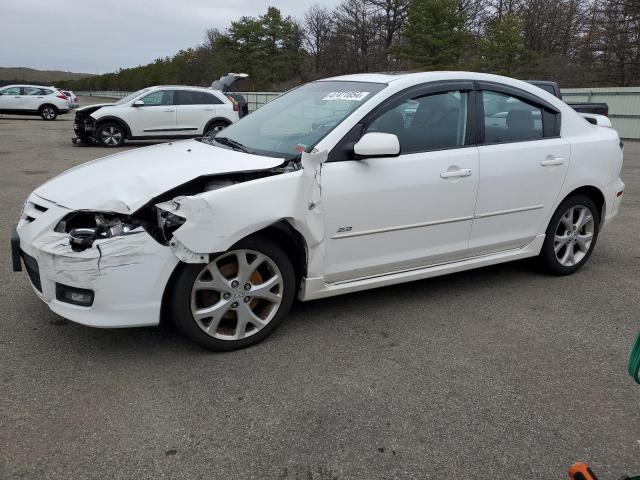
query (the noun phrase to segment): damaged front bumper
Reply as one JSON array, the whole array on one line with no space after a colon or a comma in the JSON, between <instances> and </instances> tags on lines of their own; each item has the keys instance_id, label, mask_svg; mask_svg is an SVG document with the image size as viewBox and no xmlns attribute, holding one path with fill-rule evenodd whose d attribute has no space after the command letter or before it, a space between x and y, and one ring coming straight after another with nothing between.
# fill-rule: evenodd
<instances>
[{"instance_id":1,"label":"damaged front bumper","mask_svg":"<svg viewBox=\"0 0 640 480\"><path fill-rule=\"evenodd\" d=\"M74 132L80 141L86 143L93 143L95 140L94 136L95 130L95 120L89 115L82 111L78 111L75 116L73 128L74 128Z\"/></svg>"},{"instance_id":2,"label":"damaged front bumper","mask_svg":"<svg viewBox=\"0 0 640 480\"><path fill-rule=\"evenodd\" d=\"M55 226L70 210L32 195L26 205L37 205L37 210L31 209L23 215L16 230L19 241L12 241L12 248L22 259L35 292L56 313L72 321L89 326L109 328L124 327L153 326L159 323L163 292L171 275L179 261L169 248L158 243L143 228L138 228L125 235L96 240L91 248L78 252L71 249L68 234L54 231ZM91 306L82 306L74 303L72 294L65 296L65 292L81 292L91 292Z\"/></svg>"}]
</instances>

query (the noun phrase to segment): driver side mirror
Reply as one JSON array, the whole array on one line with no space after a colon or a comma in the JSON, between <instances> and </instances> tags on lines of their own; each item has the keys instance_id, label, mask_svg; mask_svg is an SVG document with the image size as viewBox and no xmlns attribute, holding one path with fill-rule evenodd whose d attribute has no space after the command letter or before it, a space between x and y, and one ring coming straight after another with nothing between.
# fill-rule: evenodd
<instances>
[{"instance_id":1,"label":"driver side mirror","mask_svg":"<svg viewBox=\"0 0 640 480\"><path fill-rule=\"evenodd\" d=\"M372 132L364 134L357 143L353 146L353 152L358 158L375 157L386 157L399 155L400 151L400 144L397 135L386 133Z\"/></svg>"},{"instance_id":2,"label":"driver side mirror","mask_svg":"<svg viewBox=\"0 0 640 480\"><path fill-rule=\"evenodd\" d=\"M145 105L144 101L142 100L137 100L131 105L134 107L141 107Z\"/></svg>"}]
</instances>

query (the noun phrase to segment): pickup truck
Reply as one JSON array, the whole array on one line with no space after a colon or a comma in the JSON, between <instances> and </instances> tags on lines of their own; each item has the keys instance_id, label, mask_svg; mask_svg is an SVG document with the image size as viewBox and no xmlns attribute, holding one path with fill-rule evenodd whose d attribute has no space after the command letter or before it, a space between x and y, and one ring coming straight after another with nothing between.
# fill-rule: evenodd
<instances>
[{"instance_id":1,"label":"pickup truck","mask_svg":"<svg viewBox=\"0 0 640 480\"><path fill-rule=\"evenodd\" d=\"M607 103L590 103L586 102L572 103L565 102L571 107L580 114L591 124L612 128L612 124L608 117L609 115L609 108ZM527 82L544 90L563 100L559 86L556 82L548 81L527 80Z\"/></svg>"},{"instance_id":2,"label":"pickup truck","mask_svg":"<svg viewBox=\"0 0 640 480\"><path fill-rule=\"evenodd\" d=\"M593 103L583 102L575 103L565 102L579 113L594 114L599 115L608 116L609 112L608 104L604 103ZM548 81L540 81L532 80L527 82L532 84L552 94L558 98L563 99L559 86L556 82Z\"/></svg>"}]
</instances>

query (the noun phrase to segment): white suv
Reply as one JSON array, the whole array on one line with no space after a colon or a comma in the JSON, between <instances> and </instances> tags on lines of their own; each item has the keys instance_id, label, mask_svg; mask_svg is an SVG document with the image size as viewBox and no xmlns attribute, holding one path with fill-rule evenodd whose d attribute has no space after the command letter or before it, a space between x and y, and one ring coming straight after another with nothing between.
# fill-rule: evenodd
<instances>
[{"instance_id":1,"label":"white suv","mask_svg":"<svg viewBox=\"0 0 640 480\"><path fill-rule=\"evenodd\" d=\"M50 86L26 85L10 85L0 89L0 113L8 114L27 115L39 115L45 120L55 120L59 114L67 113L70 110L68 98L61 92L54 87Z\"/></svg>"},{"instance_id":2,"label":"white suv","mask_svg":"<svg viewBox=\"0 0 640 480\"><path fill-rule=\"evenodd\" d=\"M237 101L216 89L184 86L154 86L137 91L113 104L101 104L88 106L77 110L74 127L74 132L83 143L92 143L96 142L105 147L115 147L123 145L125 139L190 138L221 130L240 118L241 110Z\"/></svg>"}]
</instances>

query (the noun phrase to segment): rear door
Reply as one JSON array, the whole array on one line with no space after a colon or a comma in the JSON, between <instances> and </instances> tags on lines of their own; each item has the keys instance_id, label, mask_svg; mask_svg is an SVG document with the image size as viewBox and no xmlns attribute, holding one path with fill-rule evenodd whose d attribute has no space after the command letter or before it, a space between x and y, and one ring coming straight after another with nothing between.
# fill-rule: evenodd
<instances>
[{"instance_id":1,"label":"rear door","mask_svg":"<svg viewBox=\"0 0 640 480\"><path fill-rule=\"evenodd\" d=\"M0 110L18 110L22 109L23 99L21 87L8 87L0 90Z\"/></svg>"},{"instance_id":2,"label":"rear door","mask_svg":"<svg viewBox=\"0 0 640 480\"><path fill-rule=\"evenodd\" d=\"M129 108L127 120L131 129L133 136L164 136L176 134L176 107L174 104L175 90L156 90L140 98L144 102L143 106L133 107L124 107Z\"/></svg>"},{"instance_id":3,"label":"rear door","mask_svg":"<svg viewBox=\"0 0 640 480\"><path fill-rule=\"evenodd\" d=\"M544 223L551 215L566 175L570 158L570 144L560 136L561 115L553 106L529 93L498 84L478 83L480 91L478 106L480 173L478 195L470 242L470 256L523 247L530 243L545 227Z\"/></svg>"},{"instance_id":4,"label":"rear door","mask_svg":"<svg viewBox=\"0 0 640 480\"><path fill-rule=\"evenodd\" d=\"M217 108L221 107L223 102L214 95L203 91L183 90L178 90L176 96L177 118L177 128L180 133L188 134L201 135L208 121L217 116Z\"/></svg>"},{"instance_id":5,"label":"rear door","mask_svg":"<svg viewBox=\"0 0 640 480\"><path fill-rule=\"evenodd\" d=\"M44 99L47 94L42 88L25 86L27 87L23 87L23 99L22 108L25 110L31 110L36 111L42 104Z\"/></svg>"}]
</instances>

